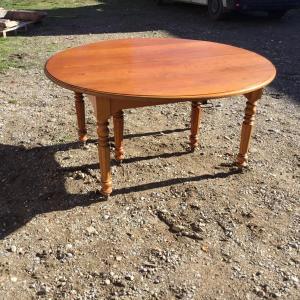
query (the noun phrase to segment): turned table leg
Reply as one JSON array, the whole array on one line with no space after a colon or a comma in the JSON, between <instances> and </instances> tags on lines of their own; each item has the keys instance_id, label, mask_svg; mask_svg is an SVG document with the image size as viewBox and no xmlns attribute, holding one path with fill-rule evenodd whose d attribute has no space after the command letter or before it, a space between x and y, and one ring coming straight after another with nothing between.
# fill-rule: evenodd
<instances>
[{"instance_id":1,"label":"turned table leg","mask_svg":"<svg viewBox=\"0 0 300 300\"><path fill-rule=\"evenodd\" d=\"M191 151L194 151L195 149L198 145L199 137L198 138L200 122L202 110L200 103L201 102L195 101L192 102L191 119L191 126L190 143Z\"/></svg>"},{"instance_id":2,"label":"turned table leg","mask_svg":"<svg viewBox=\"0 0 300 300\"><path fill-rule=\"evenodd\" d=\"M124 151L123 140L124 122L124 118L123 111L119 111L113 115L114 132L115 148L115 159L118 161L122 161L124 158Z\"/></svg>"},{"instance_id":3,"label":"turned table leg","mask_svg":"<svg viewBox=\"0 0 300 300\"><path fill-rule=\"evenodd\" d=\"M82 93L79 93L75 92L75 105L77 117L78 129L79 140L82 142L86 142L87 140L87 132L85 122L85 106L83 97Z\"/></svg>"},{"instance_id":4,"label":"turned table leg","mask_svg":"<svg viewBox=\"0 0 300 300\"><path fill-rule=\"evenodd\" d=\"M112 182L111 175L110 158L109 137L108 120L104 121L98 121L97 124L97 130L99 141L98 147L99 159L101 175L101 182L102 186L101 193L106 196L110 195L112 191Z\"/></svg>"},{"instance_id":5,"label":"turned table leg","mask_svg":"<svg viewBox=\"0 0 300 300\"><path fill-rule=\"evenodd\" d=\"M237 165L242 167L247 166L248 160L248 151L250 144L251 137L254 124L256 111L257 101L261 98L263 90L261 89L247 94L245 94L245 96L248 100L246 104L245 114L244 119L242 126L240 146L239 154L238 154L236 162Z\"/></svg>"}]
</instances>

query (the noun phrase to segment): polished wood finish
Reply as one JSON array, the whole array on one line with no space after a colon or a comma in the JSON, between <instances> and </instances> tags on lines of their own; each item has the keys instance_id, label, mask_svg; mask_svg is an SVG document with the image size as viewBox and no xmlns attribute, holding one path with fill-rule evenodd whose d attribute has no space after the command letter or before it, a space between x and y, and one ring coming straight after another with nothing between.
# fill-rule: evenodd
<instances>
[{"instance_id":1,"label":"polished wood finish","mask_svg":"<svg viewBox=\"0 0 300 300\"><path fill-rule=\"evenodd\" d=\"M195 149L198 145L199 139L198 135L199 131L200 120L202 111L202 109L201 105L199 101L195 102L196 101L192 102L191 119L191 126L190 143L191 151L194 151Z\"/></svg>"},{"instance_id":2,"label":"polished wood finish","mask_svg":"<svg viewBox=\"0 0 300 300\"><path fill-rule=\"evenodd\" d=\"M124 122L124 118L123 111L121 110L113 115L114 132L115 148L115 159L118 161L122 161L124 158L124 149L123 140Z\"/></svg>"},{"instance_id":3,"label":"polished wood finish","mask_svg":"<svg viewBox=\"0 0 300 300\"><path fill-rule=\"evenodd\" d=\"M245 96L248 100L246 104L245 114L244 119L242 126L241 137L240 148L239 153L237 157L237 162L236 160L237 165L242 167L247 166L248 162L248 152L250 144L253 129L255 118L257 103L257 102L262 96L263 90L261 89L247 94L245 94Z\"/></svg>"},{"instance_id":4,"label":"polished wood finish","mask_svg":"<svg viewBox=\"0 0 300 300\"><path fill-rule=\"evenodd\" d=\"M87 133L85 121L85 106L84 99L82 93L75 92L75 105L77 118L78 128L78 132L79 140L82 142L86 142L87 140Z\"/></svg>"},{"instance_id":5,"label":"polished wood finish","mask_svg":"<svg viewBox=\"0 0 300 300\"><path fill-rule=\"evenodd\" d=\"M202 41L169 38L161 39L157 38L151 39L135 38L137 39L109 40L70 49L56 54L47 61L45 70L47 75L58 84L66 88L93 95L104 95L135 98L160 99L169 99L216 98L248 93L263 87L272 81L275 75L275 68L267 59L255 53L239 48L227 45Z\"/></svg>"},{"instance_id":6,"label":"polished wood finish","mask_svg":"<svg viewBox=\"0 0 300 300\"><path fill-rule=\"evenodd\" d=\"M45 73L54 82L77 93L86 93L93 104L97 120L99 143L99 157L101 173L102 194L109 195L112 191L112 186L110 166L110 155L108 139L108 121L113 115L116 148L115 159L120 160L124 157L123 136L123 117L121 112L125 109L188 101L193 101L190 142L192 150L197 146L199 125L201 114L200 102L212 99L244 94L248 99L242 129L240 151L236 163L241 166L246 165L257 100L260 98L263 88L273 80L276 74L275 67L266 58L246 50L226 45L208 42L167 38L169 39L136 39L114 40L100 42L66 50L55 55L48 60L45 66ZM79 111L81 128L83 128L82 109L82 102Z\"/></svg>"},{"instance_id":7,"label":"polished wood finish","mask_svg":"<svg viewBox=\"0 0 300 300\"><path fill-rule=\"evenodd\" d=\"M106 196L110 195L112 191L112 184L111 171L110 158L109 135L109 131L108 127L109 123L108 121L110 113L110 102L108 98L103 98L96 102L97 129L98 139L98 149L99 159L101 174L101 184L102 186L101 193Z\"/></svg>"}]
</instances>

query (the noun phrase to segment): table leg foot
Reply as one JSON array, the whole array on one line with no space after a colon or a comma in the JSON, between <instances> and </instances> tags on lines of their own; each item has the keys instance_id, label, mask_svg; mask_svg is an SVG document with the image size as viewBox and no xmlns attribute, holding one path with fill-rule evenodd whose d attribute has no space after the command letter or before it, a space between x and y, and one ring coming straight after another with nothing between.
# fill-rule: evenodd
<instances>
[{"instance_id":1,"label":"table leg foot","mask_svg":"<svg viewBox=\"0 0 300 300\"><path fill-rule=\"evenodd\" d=\"M244 120L242 126L241 136L240 147L239 153L236 160L236 165L240 167L246 167L248 164L248 152L250 144L255 118L257 102L261 97L262 95L262 89L260 89L260 90L249 93L244 96L248 99L246 106Z\"/></svg>"},{"instance_id":2,"label":"table leg foot","mask_svg":"<svg viewBox=\"0 0 300 300\"><path fill-rule=\"evenodd\" d=\"M124 118L123 111L119 111L113 115L114 130L115 150L115 158L118 162L122 163L121 162L124 158L124 145L123 140L124 122Z\"/></svg>"},{"instance_id":3,"label":"table leg foot","mask_svg":"<svg viewBox=\"0 0 300 300\"><path fill-rule=\"evenodd\" d=\"M201 107L200 102L196 101L193 101L192 103L191 118L191 125L190 144L190 148L192 152L195 150L199 143L199 139L198 135L199 133L199 129L201 117L202 108Z\"/></svg>"},{"instance_id":4,"label":"table leg foot","mask_svg":"<svg viewBox=\"0 0 300 300\"><path fill-rule=\"evenodd\" d=\"M76 91L75 96L75 105L77 117L78 129L78 133L79 139L80 141L85 143L87 140L87 132L85 122L85 106L83 97L82 93L77 93Z\"/></svg>"},{"instance_id":5,"label":"table leg foot","mask_svg":"<svg viewBox=\"0 0 300 300\"><path fill-rule=\"evenodd\" d=\"M100 192L101 195L103 196L104 200L108 200L110 196L111 192L109 193L108 193L103 189L101 189Z\"/></svg>"},{"instance_id":6,"label":"table leg foot","mask_svg":"<svg viewBox=\"0 0 300 300\"><path fill-rule=\"evenodd\" d=\"M112 183L111 174L110 159L109 136L108 122L107 120L105 121L98 121L97 124L97 131L99 139L99 143L98 147L99 157L101 176L101 186L102 184L101 194L105 196L109 196L112 192Z\"/></svg>"}]
</instances>

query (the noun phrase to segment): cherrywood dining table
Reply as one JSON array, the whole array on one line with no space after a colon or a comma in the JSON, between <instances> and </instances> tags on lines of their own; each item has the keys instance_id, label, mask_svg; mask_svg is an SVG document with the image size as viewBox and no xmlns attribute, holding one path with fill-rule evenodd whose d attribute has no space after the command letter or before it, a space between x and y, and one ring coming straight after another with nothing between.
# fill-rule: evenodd
<instances>
[{"instance_id":1,"label":"cherrywood dining table","mask_svg":"<svg viewBox=\"0 0 300 300\"><path fill-rule=\"evenodd\" d=\"M97 131L99 139L98 147L101 177L101 193L106 196L112 194L112 180L110 162L109 133L108 125L109 119L113 116L115 147L115 158L121 161L124 157L123 134L124 122L123 113L124 109L158 105L188 101L192 102L190 144L193 151L198 143L198 134L201 117L202 103L208 100L224 98L239 95L244 95L247 101L241 135L240 147L236 162L239 167L247 166L248 152L255 117L257 102L262 96L263 88L273 81L276 75L276 70L273 64L262 56L250 51L228 45L211 42L172 38L134 38L132 39L108 40L76 47L57 53L48 60L45 65L45 73L50 80L59 85L75 92L75 104L77 116L79 138L82 142L87 140L87 134L85 122L85 111L83 94L88 95L94 107L97 123Z\"/></svg>"}]
</instances>

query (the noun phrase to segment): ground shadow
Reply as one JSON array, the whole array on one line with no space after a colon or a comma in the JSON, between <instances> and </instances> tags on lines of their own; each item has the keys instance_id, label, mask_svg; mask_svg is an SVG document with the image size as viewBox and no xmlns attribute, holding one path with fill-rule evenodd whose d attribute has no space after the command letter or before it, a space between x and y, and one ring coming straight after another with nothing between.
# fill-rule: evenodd
<instances>
[{"instance_id":1,"label":"ground shadow","mask_svg":"<svg viewBox=\"0 0 300 300\"><path fill-rule=\"evenodd\" d=\"M118 162L114 160L111 161L111 166L117 166L125 164L135 163L136 162L150 160L158 158L161 159L165 158L178 157L185 155L191 152L191 151L187 150L189 151L176 152L168 153L162 153L157 155L137 156L138 157L125 158L122 162ZM65 172L73 172L83 170L94 169L98 169L100 164L96 163L92 163L94 164L86 164L78 166L66 167L65 167L61 169Z\"/></svg>"},{"instance_id":2,"label":"ground shadow","mask_svg":"<svg viewBox=\"0 0 300 300\"><path fill-rule=\"evenodd\" d=\"M96 191L84 194L70 194L66 189L65 185L66 177L70 172L78 170L84 171L87 167L86 165L74 168L62 168L56 160L54 155L59 151L65 151L81 147L80 143L74 143L62 144L25 149L25 147L0 144L0 179L1 183L0 196L0 239L4 238L8 235L24 225L34 217L34 216L52 211L68 210L76 206L87 206L95 202L107 200ZM116 189L110 199L112 200L114 195L125 194L173 185L191 181L198 181L230 176L235 173L230 171L226 171L213 175L209 175L181 178L174 178L166 181L149 183L138 186L132 186L120 189ZM169 153L168 157L176 156L186 154L184 153ZM94 168L98 168L97 158L95 158ZM141 157L135 160L150 159L147 157ZM158 156L163 157L163 154Z\"/></svg>"},{"instance_id":3,"label":"ground shadow","mask_svg":"<svg viewBox=\"0 0 300 300\"><path fill-rule=\"evenodd\" d=\"M87 205L100 199L95 195L69 195L65 189L64 182L64 173L59 170L60 166L56 161L54 156L57 151L62 151L78 147L78 143L71 143L52 146L34 148L29 150L22 147L0 144L0 159L1 163L0 168L1 187L0 192L0 240L32 219L35 215L54 210L63 210L68 209L77 205Z\"/></svg>"},{"instance_id":4,"label":"ground shadow","mask_svg":"<svg viewBox=\"0 0 300 300\"><path fill-rule=\"evenodd\" d=\"M241 173L241 170L240 170L236 168L232 168L234 169L229 169L225 172L223 171L216 174L207 174L199 176L187 177L176 178L162 181L143 184L128 188L115 189L113 193L113 195L123 194L127 194L133 192L137 192L147 190L169 186L183 183L188 182L197 182L205 180L211 180L221 178L226 178L232 175Z\"/></svg>"}]
</instances>

